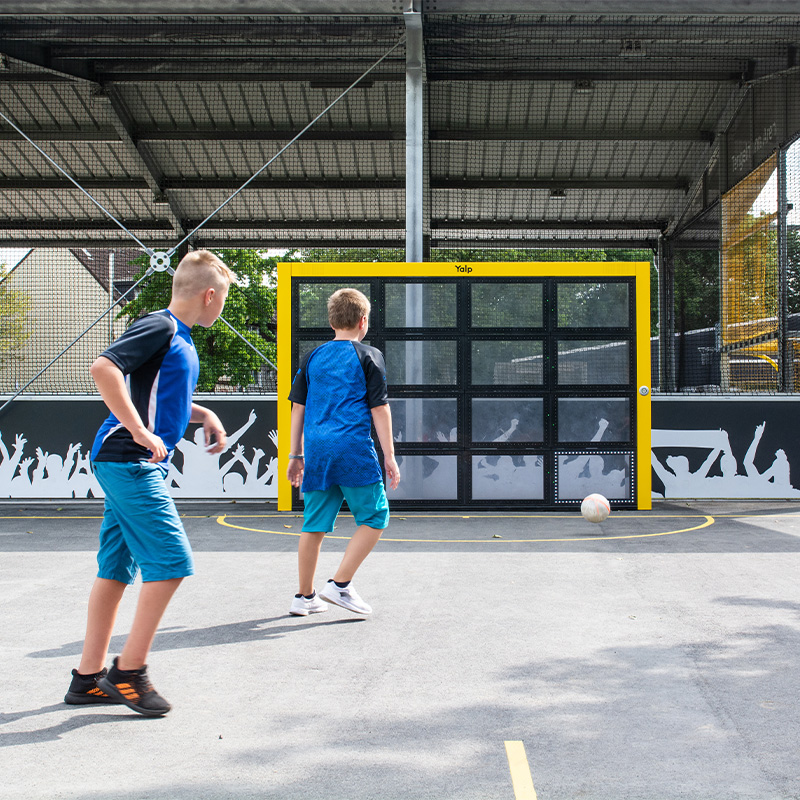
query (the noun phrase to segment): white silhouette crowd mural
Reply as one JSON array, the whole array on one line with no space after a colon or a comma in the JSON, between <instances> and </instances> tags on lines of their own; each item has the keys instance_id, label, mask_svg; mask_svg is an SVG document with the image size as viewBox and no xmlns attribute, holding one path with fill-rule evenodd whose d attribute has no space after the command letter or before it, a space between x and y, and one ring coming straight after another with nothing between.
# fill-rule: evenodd
<instances>
[{"instance_id":1,"label":"white silhouette crowd mural","mask_svg":"<svg viewBox=\"0 0 800 800\"><path fill-rule=\"evenodd\" d=\"M767 423L763 422L756 426L751 442L742 462L743 473L731 447L726 430L673 430L653 429L651 443L651 461L654 472L664 485L664 494L653 492L655 497L674 498L708 498L725 499L748 498L787 498L800 497L800 491L791 486L790 465L784 449L776 449L771 465L761 472L755 467L755 456ZM692 471L689 458L684 454L666 456L663 462L656 456L656 449L685 450L700 449L705 456L701 465ZM709 475L718 460L720 475Z\"/></svg>"},{"instance_id":2,"label":"white silhouette crowd mural","mask_svg":"<svg viewBox=\"0 0 800 800\"><path fill-rule=\"evenodd\" d=\"M767 468L755 466L756 454L767 423L757 425L741 465L734 454L726 430L653 429L651 463L655 475L663 485L663 493L654 491L652 496L667 499L696 498L797 498L800 493L791 483L790 464L784 449L776 449ZM175 498L268 499L277 498L277 430L268 432L270 454L260 447L245 448L239 441L257 420L256 412L252 409L246 423L229 435L227 450L213 456L205 451L202 428L196 428L191 439L184 438L175 446L180 456L170 466L166 480ZM89 449L78 443L70 443L64 456L35 447L34 455L26 455L27 438L19 432L9 444L0 430L0 498L103 498L103 492L92 472ZM474 455L472 465L473 499L537 499L543 496L544 467L541 455ZM615 454L558 454L559 497L578 499L594 491L619 500L630 496L630 456ZM455 498L457 460L454 455L406 457L406 480L394 497ZM490 441L509 441L519 422L515 418ZM436 431L435 439L444 442L456 441L456 428L446 432ZM609 422L601 419L592 441L601 441ZM691 461L687 453L697 454Z\"/></svg>"},{"instance_id":3,"label":"white silhouette crowd mural","mask_svg":"<svg viewBox=\"0 0 800 800\"><path fill-rule=\"evenodd\" d=\"M171 463L167 477L171 493L177 498L233 498L268 499L277 497L277 430L270 431L268 437L275 453L268 457L262 448L252 447L249 453L238 441L255 423L257 416L254 409L245 424L229 435L226 450L214 456L206 452L202 428L197 428L192 440L182 439L175 447L182 457L179 465ZM92 472L89 448L84 451L82 443L70 443L63 457L36 447L35 457L24 455L27 438L19 432L9 450L0 430L0 498L68 498L83 499L102 498L104 494Z\"/></svg>"}]
</instances>

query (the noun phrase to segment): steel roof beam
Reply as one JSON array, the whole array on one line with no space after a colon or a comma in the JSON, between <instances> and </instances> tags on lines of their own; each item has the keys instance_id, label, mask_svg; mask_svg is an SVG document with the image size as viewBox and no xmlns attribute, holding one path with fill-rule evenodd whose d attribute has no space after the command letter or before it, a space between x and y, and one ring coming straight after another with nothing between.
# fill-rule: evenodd
<instances>
[{"instance_id":1,"label":"steel roof beam","mask_svg":"<svg viewBox=\"0 0 800 800\"><path fill-rule=\"evenodd\" d=\"M429 140L442 142L481 141L513 142L520 141L686 141L714 142L714 132L699 130L656 130L648 131L622 130L603 130L599 131L583 130L570 131L566 130L551 131L537 130L458 130L434 129L429 132Z\"/></svg>"},{"instance_id":2,"label":"steel roof beam","mask_svg":"<svg viewBox=\"0 0 800 800\"><path fill-rule=\"evenodd\" d=\"M341 15L398 16L398 3L394 0L236 0L234 14L231 13L232 3L219 0L186 0L177 8L172 0L137 0L133 9L130 0L93 0L90 11L94 15L116 14L129 15L134 12L138 15L154 14L163 15L204 15L208 14L230 16L271 14L290 17L294 15ZM48 15L87 15L86 0L0 0L0 14Z\"/></svg>"},{"instance_id":3,"label":"steel roof beam","mask_svg":"<svg viewBox=\"0 0 800 800\"><path fill-rule=\"evenodd\" d=\"M279 15L289 17L296 15L373 15L397 17L399 10L396 0L236 0L235 14L231 14L231 3L220 0L185 0L177 10L173 0L136 0L135 14L174 15L178 12L187 15ZM700 13L718 15L753 15L752 0L707 0L699 10L695 0L662 0L655 11L651 0L594 0L590 11L596 15L612 14L635 15L696 15ZM497 14L584 14L587 9L585 0L492 0L491 12ZM86 14L86 0L1 0L0 14L61 15ZM421 9L426 14L487 14L487 0L424 0ZM127 15L131 13L131 0L92 0L91 11L95 15L114 14ZM787 0L761 0L758 5L758 15L787 13Z\"/></svg>"},{"instance_id":4,"label":"steel roof beam","mask_svg":"<svg viewBox=\"0 0 800 800\"><path fill-rule=\"evenodd\" d=\"M332 190L336 191L357 190L401 190L405 188L404 179L371 179L324 178L314 179L281 179L259 178L250 183L245 190ZM217 190L226 191L240 188L244 178L234 178L222 179L210 178L164 178L163 183L164 190L197 190L206 191ZM0 178L0 191L77 190L75 186L67 180L56 178L30 178L22 176L14 178ZM85 190L146 190L150 188L148 181L143 178L75 178Z\"/></svg>"},{"instance_id":5,"label":"steel roof beam","mask_svg":"<svg viewBox=\"0 0 800 800\"><path fill-rule=\"evenodd\" d=\"M450 240L439 237L432 237L431 247L438 249L498 249L502 248L527 249L559 248L624 249L647 249L654 250L656 246L656 239L652 237L639 239L629 238L587 238L582 235L570 238L555 238L551 237L543 238L468 238L462 237Z\"/></svg>"},{"instance_id":6,"label":"steel roof beam","mask_svg":"<svg viewBox=\"0 0 800 800\"><path fill-rule=\"evenodd\" d=\"M251 141L257 142L264 141L273 142L288 141L297 135L297 128L290 131L270 130L232 130L157 130L137 129L134 133L134 140L140 142L182 142L201 141L205 142L222 141L244 142ZM406 138L403 130L330 130L313 128L303 134L302 141L340 141L344 142L373 141L402 141Z\"/></svg>"},{"instance_id":7,"label":"steel roof beam","mask_svg":"<svg viewBox=\"0 0 800 800\"><path fill-rule=\"evenodd\" d=\"M429 140L439 142L573 141L659 141L714 142L714 132L698 130L676 131L658 130L644 132L626 130L580 131L457 130L435 129L429 132ZM253 130L149 130L134 127L131 133L132 141L136 143L167 142L264 142L287 141L295 135L297 131ZM400 130L312 130L303 135L303 139L309 141L351 142L404 141L405 133ZM55 130L44 129L25 132L33 141L120 143L120 136L115 129ZM0 142L20 140L19 135L13 131L0 129Z\"/></svg>"},{"instance_id":8,"label":"steel roof beam","mask_svg":"<svg viewBox=\"0 0 800 800\"><path fill-rule=\"evenodd\" d=\"M405 181L401 178L302 178L295 179L282 177L278 178L267 177L254 179L243 191L262 190L399 190L405 189ZM165 178L163 184L165 189L184 190L238 190L246 178L210 178Z\"/></svg>"},{"instance_id":9,"label":"steel roof beam","mask_svg":"<svg viewBox=\"0 0 800 800\"><path fill-rule=\"evenodd\" d=\"M523 178L479 179L463 179L431 178L431 188L439 190L493 190L497 189L518 190L585 189L595 190L612 189L646 189L687 191L688 179L676 178L602 179L527 179ZM345 191L350 190L404 190L405 181L399 178L351 179L344 178L290 179L258 178L244 190L294 190L298 191L319 190ZM235 190L241 186L242 178L164 178L162 188L176 190ZM19 178L0 178L0 191L61 190L75 190L75 186L68 181L56 178ZM92 178L75 178L87 190L139 190L151 188L145 178L114 179Z\"/></svg>"},{"instance_id":10,"label":"steel roof beam","mask_svg":"<svg viewBox=\"0 0 800 800\"><path fill-rule=\"evenodd\" d=\"M269 219L231 220L212 221L206 224L203 229L218 231L260 230L296 230L300 231L343 230L405 230L405 224L403 220L364 220L352 219L339 221L335 220L289 220ZM190 228L195 228L201 220L186 220L185 224Z\"/></svg>"},{"instance_id":11,"label":"steel roof beam","mask_svg":"<svg viewBox=\"0 0 800 800\"><path fill-rule=\"evenodd\" d=\"M438 177L431 179L431 188L439 190L490 190L494 189L505 190L541 190L582 189L599 190L616 189L627 190L631 189L688 191L690 180L684 177L668 178L605 178L591 179L569 178L540 178L534 179L513 177L503 178L471 178L465 179Z\"/></svg>"},{"instance_id":12,"label":"steel roof beam","mask_svg":"<svg viewBox=\"0 0 800 800\"><path fill-rule=\"evenodd\" d=\"M137 159L144 169L143 175L156 200L164 201L165 209L169 212L175 233L180 237L185 236L187 232L181 221L182 215L180 208L175 198L167 195L163 186L164 174L160 166L145 144L135 140L135 126L132 115L128 109L122 96L118 89L111 85L104 85L102 91L109 102L112 112L112 124L116 130L122 142L133 156Z\"/></svg>"},{"instance_id":13,"label":"steel roof beam","mask_svg":"<svg viewBox=\"0 0 800 800\"><path fill-rule=\"evenodd\" d=\"M609 220L605 221L583 220L473 220L434 219L431 224L432 229L465 231L476 230L488 231L501 230L572 230L576 231L587 230L643 230L660 231L665 229L669 222L665 219L657 220Z\"/></svg>"},{"instance_id":14,"label":"steel roof beam","mask_svg":"<svg viewBox=\"0 0 800 800\"><path fill-rule=\"evenodd\" d=\"M463 81L486 82L569 82L581 81L602 82L669 82L676 81L685 83L708 82L720 83L739 82L746 79L746 70L738 71L724 71L704 70L700 71L666 70L645 70L632 68L624 70L581 71L495 70L429 70L428 77L431 82L452 82Z\"/></svg>"},{"instance_id":15,"label":"steel roof beam","mask_svg":"<svg viewBox=\"0 0 800 800\"><path fill-rule=\"evenodd\" d=\"M0 178L0 191L56 191L63 190L78 191L75 185L64 179L56 178L36 178L22 176L14 178ZM98 190L149 190L149 184L142 178L76 178L77 182L87 191Z\"/></svg>"},{"instance_id":16,"label":"steel roof beam","mask_svg":"<svg viewBox=\"0 0 800 800\"><path fill-rule=\"evenodd\" d=\"M42 129L35 131L25 130L26 135L34 141L55 142L82 142L105 143L118 143L120 139L119 135L113 130L92 129L80 130L69 130L65 129L55 130L46 130ZM14 130L0 130L0 142L15 141L21 141L20 135Z\"/></svg>"},{"instance_id":17,"label":"steel roof beam","mask_svg":"<svg viewBox=\"0 0 800 800\"><path fill-rule=\"evenodd\" d=\"M111 221L106 219L99 220L81 219L51 219L39 220L28 218L21 219L0 219L0 231L62 231L82 230L91 231L118 231L118 226ZM126 228L136 230L150 230L171 231L173 226L169 219L129 219L120 221Z\"/></svg>"},{"instance_id":18,"label":"steel roof beam","mask_svg":"<svg viewBox=\"0 0 800 800\"><path fill-rule=\"evenodd\" d=\"M581 220L566 221L558 220L467 220L433 219L430 226L435 230L474 231L565 230L571 231L594 230L640 230L661 231L667 226L669 220L611 220L607 221ZM404 221L400 219L390 220L363 219L335 220L299 220L257 219L247 220L222 220L209 222L204 227L212 231L275 230L317 231L326 230L404 230ZM0 231L58 231L63 230L116 231L117 227L111 221L103 219L48 219L38 220L27 217L18 219L0 219ZM169 219L127 219L122 221L126 228L139 230L173 230ZM191 228L196 227L200 220L184 220L184 226ZM710 226L706 230L716 230Z\"/></svg>"}]
</instances>

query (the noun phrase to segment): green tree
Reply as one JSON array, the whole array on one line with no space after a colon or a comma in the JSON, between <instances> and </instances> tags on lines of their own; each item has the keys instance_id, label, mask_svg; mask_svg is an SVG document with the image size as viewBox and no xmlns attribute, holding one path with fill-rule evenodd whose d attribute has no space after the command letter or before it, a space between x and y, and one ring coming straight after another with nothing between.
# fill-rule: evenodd
<instances>
[{"instance_id":1,"label":"green tree","mask_svg":"<svg viewBox=\"0 0 800 800\"><path fill-rule=\"evenodd\" d=\"M275 337L271 329L276 311L276 278L278 262L295 260L292 253L280 258L270 257L256 250L219 249L213 251L236 274L223 313L225 320L251 344L275 365L277 359ZM200 374L197 387L199 391L213 391L223 377L234 386L243 388L252 384L256 374L265 364L264 360L219 319L211 328L194 327L192 335L200 360ZM132 321L147 313L166 307L170 302L172 278L167 272L155 273L142 284L135 299L126 305L119 315ZM142 269L136 278L143 276L149 264L147 257L142 257ZM173 268L177 266L178 259L173 257Z\"/></svg>"},{"instance_id":2,"label":"green tree","mask_svg":"<svg viewBox=\"0 0 800 800\"><path fill-rule=\"evenodd\" d=\"M23 291L11 289L6 279L9 273L5 265L0 265L0 367L4 366L17 356L18 352L30 336L27 326L27 319L30 306L30 299Z\"/></svg>"},{"instance_id":3,"label":"green tree","mask_svg":"<svg viewBox=\"0 0 800 800\"><path fill-rule=\"evenodd\" d=\"M712 327L719 322L720 306L719 255L717 250L676 250L675 255L675 298L678 329L682 331L689 331Z\"/></svg>"}]
</instances>

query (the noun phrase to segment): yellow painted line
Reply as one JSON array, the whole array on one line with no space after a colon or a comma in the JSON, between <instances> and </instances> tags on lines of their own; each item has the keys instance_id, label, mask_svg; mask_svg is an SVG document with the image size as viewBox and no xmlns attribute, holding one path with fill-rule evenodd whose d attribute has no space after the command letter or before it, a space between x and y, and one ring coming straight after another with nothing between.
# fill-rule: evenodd
<instances>
[{"instance_id":1,"label":"yellow painted line","mask_svg":"<svg viewBox=\"0 0 800 800\"><path fill-rule=\"evenodd\" d=\"M22 516L0 515L0 521L14 519L29 520L102 520L104 515L92 516L84 516L60 514L54 514L47 516ZM202 519L211 518L218 515L212 514L207 515L179 515L181 519Z\"/></svg>"},{"instance_id":2,"label":"yellow painted line","mask_svg":"<svg viewBox=\"0 0 800 800\"><path fill-rule=\"evenodd\" d=\"M604 541L611 540L648 538L672 535L699 530L714 524L715 520L710 515L681 515L679 518L703 517L704 521L699 525L672 531L642 534L611 536L598 535L585 537L508 539L504 537L500 539L489 538L473 539L426 539L381 537L381 541L415 543L489 543L493 545L500 543L576 542L583 541ZM299 537L301 532L268 530L233 524L227 521L229 515L221 515L216 519L219 524L230 528L252 532L273 534L274 535ZM348 540L352 537L327 534L328 538L344 540ZM576 517L574 521L579 522L580 517ZM473 517L480 521L480 517Z\"/></svg>"},{"instance_id":3,"label":"yellow painted line","mask_svg":"<svg viewBox=\"0 0 800 800\"><path fill-rule=\"evenodd\" d=\"M577 520L581 518L579 512L566 513L546 512L531 514L475 514L471 515L449 514L419 514L401 511L391 518L396 521L412 521L418 519L458 519L471 520L494 519L552 519L556 518ZM693 514L628 514L623 511L618 511L614 514L623 519L684 518L694 518L705 515L701 513ZM240 519L302 519L304 514L254 514L250 515L240 514L221 515L223 516ZM352 514L342 513L338 517L348 517L352 518ZM404 517L398 515L404 513L409 515Z\"/></svg>"},{"instance_id":4,"label":"yellow painted line","mask_svg":"<svg viewBox=\"0 0 800 800\"><path fill-rule=\"evenodd\" d=\"M537 795L533 783L529 765L526 755L523 741L505 741L505 747L516 800L537 800Z\"/></svg>"}]
</instances>

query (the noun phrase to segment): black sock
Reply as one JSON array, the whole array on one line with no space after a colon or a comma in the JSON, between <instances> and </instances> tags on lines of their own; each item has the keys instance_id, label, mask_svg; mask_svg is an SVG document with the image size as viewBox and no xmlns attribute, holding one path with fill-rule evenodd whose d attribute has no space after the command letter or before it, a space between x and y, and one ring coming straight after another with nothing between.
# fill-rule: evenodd
<instances>
[{"instance_id":1,"label":"black sock","mask_svg":"<svg viewBox=\"0 0 800 800\"><path fill-rule=\"evenodd\" d=\"M76 671L76 675L83 679L96 679L104 675L104 671L102 670L99 672L86 674L80 673Z\"/></svg>"},{"instance_id":2,"label":"black sock","mask_svg":"<svg viewBox=\"0 0 800 800\"><path fill-rule=\"evenodd\" d=\"M295 598L300 598L304 596L300 593L299 593L295 595Z\"/></svg>"},{"instance_id":3,"label":"black sock","mask_svg":"<svg viewBox=\"0 0 800 800\"><path fill-rule=\"evenodd\" d=\"M305 599L310 600L314 598L317 592L313 591L312 592L310 595L303 595L303 596Z\"/></svg>"},{"instance_id":4,"label":"black sock","mask_svg":"<svg viewBox=\"0 0 800 800\"><path fill-rule=\"evenodd\" d=\"M335 585L339 588L345 588L349 586L350 581L340 582L334 580Z\"/></svg>"}]
</instances>

